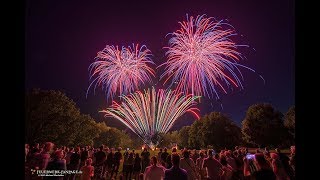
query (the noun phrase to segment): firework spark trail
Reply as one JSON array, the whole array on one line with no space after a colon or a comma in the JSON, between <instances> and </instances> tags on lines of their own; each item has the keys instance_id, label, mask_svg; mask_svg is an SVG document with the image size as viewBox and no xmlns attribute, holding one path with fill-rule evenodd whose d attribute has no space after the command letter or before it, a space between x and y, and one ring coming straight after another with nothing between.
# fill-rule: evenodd
<instances>
[{"instance_id":1,"label":"firework spark trail","mask_svg":"<svg viewBox=\"0 0 320 180\"><path fill-rule=\"evenodd\" d=\"M140 90L134 93L126 96L122 96L122 101L121 105L114 101L112 105L105 110L99 111L105 113L105 117L113 117L120 121L124 124L136 134L147 144L151 145L150 138L154 135L161 133L167 133L173 125L176 120L181 116L187 112L192 113L198 119L200 118L198 114L200 109L194 107L197 103L194 101L200 96L193 96L190 94L185 96L183 93L169 90L168 91L161 89L156 92L155 88L154 88L143 91L145 92L143 94Z\"/></svg>"},{"instance_id":2,"label":"firework spark trail","mask_svg":"<svg viewBox=\"0 0 320 180\"><path fill-rule=\"evenodd\" d=\"M134 45L133 43L132 47L129 46L128 48L122 47L120 50L117 45L116 47L107 45L102 51L98 52L96 57L96 61L92 63L89 67L90 80L93 79L88 88L86 96L88 94L89 90L94 83L94 93L97 86L102 86L102 90L104 90L108 98L113 97L118 93L121 95L130 93L137 89L142 84L152 81L151 76L155 76L155 72L152 68L148 66L149 63L154 64L150 57L152 52L144 45L139 48L139 45Z\"/></svg>"},{"instance_id":3,"label":"firework spark trail","mask_svg":"<svg viewBox=\"0 0 320 180\"><path fill-rule=\"evenodd\" d=\"M246 68L254 72L254 70L238 63L241 58L241 54L237 51L237 46L245 46L243 45L237 45L229 38L236 35L233 27L229 24L224 22L223 20L217 21L213 18L206 18L202 15L195 18L187 16L187 20L179 23L182 27L175 32L167 34L172 36L169 42L169 47L165 47L167 50L166 54L168 58L167 62L164 63L157 67L166 66L164 72L160 78L166 77L164 84L165 83L172 79L171 85L176 82L178 82L176 89L187 94L191 91L191 94L199 96L204 96L208 95L210 99L214 93L218 100L219 96L217 92L217 87L221 88L225 94L227 92L226 87L234 86L243 89L242 83L237 74L240 74L242 81L243 77L238 67ZM225 25L227 29L222 29Z\"/></svg>"}]
</instances>

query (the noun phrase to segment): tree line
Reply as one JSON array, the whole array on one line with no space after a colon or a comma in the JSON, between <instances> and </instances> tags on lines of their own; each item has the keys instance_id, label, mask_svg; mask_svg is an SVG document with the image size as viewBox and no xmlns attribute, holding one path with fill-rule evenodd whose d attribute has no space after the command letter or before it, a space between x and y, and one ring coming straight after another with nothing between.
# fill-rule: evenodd
<instances>
[{"instance_id":1,"label":"tree line","mask_svg":"<svg viewBox=\"0 0 320 180\"><path fill-rule=\"evenodd\" d=\"M293 105L285 115L267 103L260 103L249 106L241 128L227 115L220 112L212 112L202 117L190 126L184 126L178 131L173 131L166 134L161 134L159 147L169 147L175 144L181 147L194 148L199 149L208 147L218 149L231 148L237 145L242 145L256 147L288 147L294 143L295 135L295 108ZM125 132L113 127L109 127L103 122L97 122L89 115L81 114L75 103L62 92L53 90L46 90L35 89L26 93L25 102L25 125L26 130L25 139L26 143L36 143L50 141L58 145L75 146L91 145L96 147L105 144L111 147L123 147L136 148L143 143L139 138L131 136Z\"/></svg>"},{"instance_id":2,"label":"tree line","mask_svg":"<svg viewBox=\"0 0 320 180\"><path fill-rule=\"evenodd\" d=\"M33 89L32 91L26 93L25 102L25 142L30 144L51 141L58 145L73 146L79 146L90 145L99 146L103 143L112 145L114 147L123 146L130 147L134 144L128 134L116 128L109 127L103 122L97 122L89 115L81 114L75 103L63 93L59 91Z\"/></svg>"},{"instance_id":3,"label":"tree line","mask_svg":"<svg viewBox=\"0 0 320 180\"><path fill-rule=\"evenodd\" d=\"M165 134L163 140L162 145L165 146L176 143L181 147L185 147L193 149L208 148L213 148L219 150L227 148L230 149L235 146L258 147L265 147L274 148L278 147L283 148L287 148L295 144L295 106L290 107L287 113L283 114L267 103L260 103L249 106L245 117L242 122L240 127L225 114L218 112L212 112L200 118L201 119L196 121L190 126L185 126L178 131L175 131Z\"/></svg>"}]
</instances>

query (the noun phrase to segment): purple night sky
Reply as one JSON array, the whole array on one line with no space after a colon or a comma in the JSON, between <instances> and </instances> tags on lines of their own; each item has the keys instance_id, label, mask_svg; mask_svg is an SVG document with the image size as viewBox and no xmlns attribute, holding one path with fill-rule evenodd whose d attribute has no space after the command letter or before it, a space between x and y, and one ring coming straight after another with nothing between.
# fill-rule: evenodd
<instances>
[{"instance_id":1,"label":"purple night sky","mask_svg":"<svg viewBox=\"0 0 320 180\"><path fill-rule=\"evenodd\" d=\"M25 83L27 90L34 88L61 90L74 100L82 113L89 114L98 121L106 120L102 114L97 111L110 105L110 101L106 103L105 94L98 88L95 95L92 90L86 99L86 93L89 83L89 77L88 66L93 62L97 52L101 50L107 45L127 46L137 43L146 45L154 55L153 60L159 65L164 59L165 54L162 48L167 45L169 38L164 35L179 29L178 21L185 20L187 14L194 16L205 14L209 17L214 17L219 20L227 19L230 24L234 26L239 35L233 39L237 44L245 44L251 46L248 48L242 47L238 50L246 57L240 63L256 70L257 74L241 68L244 78L243 84L245 89L241 91L237 89L227 94L220 93L221 101L203 99L199 105L202 115L215 110L228 114L239 126L245 116L245 112L250 105L261 102L271 103L277 109L284 113L295 103L295 61L294 2L290 0L277 1L271 0L263 2L257 1L211 1L176 2L164 1L152 2L116 1L93 1L27 0L26 5L26 21L25 32L26 38L25 45L26 49L25 66L26 70ZM184 125L190 125L193 121L192 116L184 116L178 120L173 129L179 128ZM124 127L121 123L110 119L106 123L111 126ZM262 81L257 73L261 74L266 82ZM222 102L223 109L219 106Z\"/></svg>"}]
</instances>

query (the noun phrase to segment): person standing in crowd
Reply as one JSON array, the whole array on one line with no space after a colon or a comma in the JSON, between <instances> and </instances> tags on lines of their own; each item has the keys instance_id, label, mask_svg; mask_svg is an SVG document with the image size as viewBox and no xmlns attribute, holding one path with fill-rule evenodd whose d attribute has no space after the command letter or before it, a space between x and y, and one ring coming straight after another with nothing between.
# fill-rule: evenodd
<instances>
[{"instance_id":1,"label":"person standing in crowd","mask_svg":"<svg viewBox=\"0 0 320 180\"><path fill-rule=\"evenodd\" d=\"M263 153L266 160L271 164L272 163L272 159L269 151L266 151Z\"/></svg>"},{"instance_id":2,"label":"person standing in crowd","mask_svg":"<svg viewBox=\"0 0 320 180\"><path fill-rule=\"evenodd\" d=\"M72 146L67 153L65 157L67 166L69 166L70 162L70 158L71 156L74 152L74 148Z\"/></svg>"},{"instance_id":3,"label":"person standing in crowd","mask_svg":"<svg viewBox=\"0 0 320 180\"><path fill-rule=\"evenodd\" d=\"M243 179L243 158L241 154L238 153L240 152L238 149L233 152L233 153L236 164L236 167L238 168L234 169L235 172L233 174L234 179Z\"/></svg>"},{"instance_id":4,"label":"person standing in crowd","mask_svg":"<svg viewBox=\"0 0 320 180\"><path fill-rule=\"evenodd\" d=\"M192 155L192 157L191 157L194 163L196 164L196 160L199 158L199 154L197 150L195 149L194 148Z\"/></svg>"},{"instance_id":5,"label":"person standing in crowd","mask_svg":"<svg viewBox=\"0 0 320 180\"><path fill-rule=\"evenodd\" d=\"M79 169L83 172L82 173L80 177L80 180L92 180L90 179L94 177L94 167L92 165L92 159L90 158L88 158L85 163L85 166L83 166Z\"/></svg>"},{"instance_id":6,"label":"person standing in crowd","mask_svg":"<svg viewBox=\"0 0 320 180\"><path fill-rule=\"evenodd\" d=\"M224 157L225 157L227 162L232 168L232 169L236 170L234 169L237 169L236 161L235 160L233 156L232 158L233 155L231 151L232 150L227 150L226 152L225 150Z\"/></svg>"},{"instance_id":7,"label":"person standing in crowd","mask_svg":"<svg viewBox=\"0 0 320 180\"><path fill-rule=\"evenodd\" d=\"M50 142L46 142L43 150L38 156L37 154L38 158L35 158L39 160L38 166L39 170L44 170L46 169L51 156L50 153L52 150L54 146L54 144Z\"/></svg>"},{"instance_id":8,"label":"person standing in crowd","mask_svg":"<svg viewBox=\"0 0 320 180\"><path fill-rule=\"evenodd\" d=\"M124 177L127 177L128 175L128 163L129 153L129 149L127 148L123 155L123 169L122 170Z\"/></svg>"},{"instance_id":9,"label":"person standing in crowd","mask_svg":"<svg viewBox=\"0 0 320 180\"><path fill-rule=\"evenodd\" d=\"M183 156L184 157L180 159L180 168L185 169L187 171L188 179L189 180L193 180L197 179L197 175L195 163L193 161L190 157L190 154L188 150L184 150L182 154Z\"/></svg>"},{"instance_id":10,"label":"person standing in crowd","mask_svg":"<svg viewBox=\"0 0 320 180\"><path fill-rule=\"evenodd\" d=\"M142 167L142 172L145 172L145 169L148 165L149 167L150 161L150 153L147 148L144 148L143 152L141 153Z\"/></svg>"},{"instance_id":11,"label":"person standing in crowd","mask_svg":"<svg viewBox=\"0 0 320 180\"><path fill-rule=\"evenodd\" d=\"M84 166L86 161L89 156L88 146L84 146L86 147L82 148L81 157L81 165L80 163L81 167Z\"/></svg>"},{"instance_id":12,"label":"person standing in crowd","mask_svg":"<svg viewBox=\"0 0 320 180\"><path fill-rule=\"evenodd\" d=\"M244 171L244 177L248 178L249 177L257 171L257 166L254 157L256 155L248 153L247 153L245 157L243 158L244 166L243 173Z\"/></svg>"},{"instance_id":13,"label":"person standing in crowd","mask_svg":"<svg viewBox=\"0 0 320 180\"><path fill-rule=\"evenodd\" d=\"M111 177L112 179L114 172L115 174L115 178L117 178L118 173L120 165L120 161L122 160L121 147L119 147L117 152L115 152L114 156L113 160L114 159L112 172L111 173Z\"/></svg>"},{"instance_id":14,"label":"person standing in crowd","mask_svg":"<svg viewBox=\"0 0 320 180\"><path fill-rule=\"evenodd\" d=\"M205 157L204 154L204 153L205 152L201 151L199 156L200 156L196 161L196 165L199 176L199 178L200 180L205 179L205 173L203 168L202 167L203 162Z\"/></svg>"},{"instance_id":15,"label":"person standing in crowd","mask_svg":"<svg viewBox=\"0 0 320 180\"><path fill-rule=\"evenodd\" d=\"M89 146L88 154L89 156L88 157L92 159L93 162L93 160L95 151L94 147Z\"/></svg>"},{"instance_id":16,"label":"person standing in crowd","mask_svg":"<svg viewBox=\"0 0 320 180\"><path fill-rule=\"evenodd\" d=\"M28 166L29 167L33 169L38 169L40 165L41 159L41 153L44 151L40 149L42 148L40 148L37 150L39 151L32 154L29 151L29 154L27 158L27 162Z\"/></svg>"},{"instance_id":17,"label":"person standing in crowd","mask_svg":"<svg viewBox=\"0 0 320 180\"><path fill-rule=\"evenodd\" d=\"M111 177L111 173L113 169L114 163L114 148L109 149L110 152L108 153L106 162L107 166L107 170L106 174L108 178L109 172Z\"/></svg>"},{"instance_id":18,"label":"person standing in crowd","mask_svg":"<svg viewBox=\"0 0 320 180\"><path fill-rule=\"evenodd\" d=\"M63 150L57 150L54 152L53 159L53 160L49 162L48 163L46 170L67 170L66 165L66 161L65 159L61 159L64 157ZM64 177L62 176L54 176L52 177L46 176L42 179L47 180L63 180Z\"/></svg>"},{"instance_id":19,"label":"person standing in crowd","mask_svg":"<svg viewBox=\"0 0 320 180\"><path fill-rule=\"evenodd\" d=\"M221 176L221 179L219 180L231 180L233 176L234 170L228 163L227 160L225 156L221 156L220 158L220 162L222 166L222 170L223 172Z\"/></svg>"},{"instance_id":20,"label":"person standing in crowd","mask_svg":"<svg viewBox=\"0 0 320 180\"><path fill-rule=\"evenodd\" d=\"M212 180L219 180L222 173L222 167L221 163L217 160L213 158L213 151L214 150L210 149L208 151L208 158L204 159L202 167L205 171L206 177L211 179Z\"/></svg>"},{"instance_id":21,"label":"person standing in crowd","mask_svg":"<svg viewBox=\"0 0 320 180\"><path fill-rule=\"evenodd\" d=\"M276 177L270 165L266 159L265 159L263 154L261 153L256 153L254 157L254 163L257 168L257 170L253 172L250 172L249 162L247 158L245 156L244 159L244 175L248 177L254 178L256 180L276 180Z\"/></svg>"},{"instance_id":22,"label":"person standing in crowd","mask_svg":"<svg viewBox=\"0 0 320 180\"><path fill-rule=\"evenodd\" d=\"M160 148L157 156L157 160L160 165L161 163L161 156L163 152L162 148Z\"/></svg>"},{"instance_id":23,"label":"person standing in crowd","mask_svg":"<svg viewBox=\"0 0 320 180\"><path fill-rule=\"evenodd\" d=\"M172 167L172 156L173 154L177 154L177 150L174 146L174 148L172 148L172 154L167 156L166 161L166 168L169 169Z\"/></svg>"},{"instance_id":24,"label":"person standing in crowd","mask_svg":"<svg viewBox=\"0 0 320 180\"><path fill-rule=\"evenodd\" d=\"M295 178L293 176L293 171L290 165L289 164L289 160L290 160L288 156L281 152L280 149L277 148L275 149L277 154L278 154L280 160L287 174L290 178L291 179Z\"/></svg>"},{"instance_id":25,"label":"person standing in crowd","mask_svg":"<svg viewBox=\"0 0 320 180\"><path fill-rule=\"evenodd\" d=\"M158 157L154 156L152 158L152 165L147 167L144 174L144 180L162 180L164 178L164 174L165 168L162 166L157 165L157 158Z\"/></svg>"},{"instance_id":26,"label":"person standing in crowd","mask_svg":"<svg viewBox=\"0 0 320 180\"><path fill-rule=\"evenodd\" d=\"M164 180L188 180L187 171L179 167L180 163L180 156L178 154L174 153L169 157L171 157L172 165L173 166L169 169L165 170L165 175Z\"/></svg>"},{"instance_id":27,"label":"person standing in crowd","mask_svg":"<svg viewBox=\"0 0 320 180\"><path fill-rule=\"evenodd\" d=\"M63 151L64 157L63 157L65 160L66 155L69 150L70 149L66 146L63 146L59 149Z\"/></svg>"},{"instance_id":28,"label":"person standing in crowd","mask_svg":"<svg viewBox=\"0 0 320 180\"><path fill-rule=\"evenodd\" d=\"M132 151L129 155L127 162L127 173L125 178L129 180L131 180L132 172L133 174L134 159L134 154Z\"/></svg>"},{"instance_id":29,"label":"person standing in crowd","mask_svg":"<svg viewBox=\"0 0 320 180\"><path fill-rule=\"evenodd\" d=\"M133 167L134 177L136 179L138 179L140 173L142 168L141 165L141 158L139 157L139 153L136 153L134 161L134 169Z\"/></svg>"},{"instance_id":30,"label":"person standing in crowd","mask_svg":"<svg viewBox=\"0 0 320 180\"><path fill-rule=\"evenodd\" d=\"M103 179L103 177L104 173L103 175L104 168L103 170L105 159L106 161L106 154L103 150L104 147L102 146L100 146L98 151L92 156L94 156L96 160L95 159L95 164L94 168L95 172L94 173L97 180Z\"/></svg>"},{"instance_id":31,"label":"person standing in crowd","mask_svg":"<svg viewBox=\"0 0 320 180\"><path fill-rule=\"evenodd\" d=\"M166 167L164 166L166 166L166 162L167 156L170 154L167 152L167 148L164 148L164 151L161 155L161 162L162 166Z\"/></svg>"},{"instance_id":32,"label":"person standing in crowd","mask_svg":"<svg viewBox=\"0 0 320 180\"><path fill-rule=\"evenodd\" d=\"M272 160L271 163L273 171L277 178L277 180L290 180L290 179L285 170L282 164L282 163L279 158L278 154L274 153L271 153L270 155Z\"/></svg>"},{"instance_id":33,"label":"person standing in crowd","mask_svg":"<svg viewBox=\"0 0 320 180\"><path fill-rule=\"evenodd\" d=\"M204 151L204 158L207 158L208 156L207 151Z\"/></svg>"},{"instance_id":34,"label":"person standing in crowd","mask_svg":"<svg viewBox=\"0 0 320 180\"><path fill-rule=\"evenodd\" d=\"M104 147L103 152L105 152L106 157L104 162L103 165L103 176L105 176L105 174L108 178L108 174L107 176L109 170L108 169L108 165L107 158L109 154L109 152L112 150L107 147L103 145L102 146ZM95 149L96 151L97 153L97 149ZM95 160L95 157L94 158Z\"/></svg>"},{"instance_id":35,"label":"person standing in crowd","mask_svg":"<svg viewBox=\"0 0 320 180\"><path fill-rule=\"evenodd\" d=\"M76 149L74 153L70 156L70 162L68 168L67 166L68 170L79 170L80 166L80 161L81 157L80 156L80 147L76 147ZM66 179L71 180L75 180L75 174L69 174L71 175L66 175L69 177Z\"/></svg>"}]
</instances>

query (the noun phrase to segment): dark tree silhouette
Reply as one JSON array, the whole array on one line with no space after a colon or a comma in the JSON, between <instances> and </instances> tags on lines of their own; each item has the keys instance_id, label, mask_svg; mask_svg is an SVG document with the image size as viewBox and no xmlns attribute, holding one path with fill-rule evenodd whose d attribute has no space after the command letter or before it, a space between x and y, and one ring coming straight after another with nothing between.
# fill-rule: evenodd
<instances>
[{"instance_id":1,"label":"dark tree silhouette","mask_svg":"<svg viewBox=\"0 0 320 180\"><path fill-rule=\"evenodd\" d=\"M288 111L285 115L284 122L284 126L288 129L289 133L293 136L294 139L295 137L295 106L291 106L293 107L290 107Z\"/></svg>"},{"instance_id":2,"label":"dark tree silhouette","mask_svg":"<svg viewBox=\"0 0 320 180\"><path fill-rule=\"evenodd\" d=\"M211 146L217 150L225 148L231 148L241 143L241 129L226 115L219 112L212 112L208 115L206 115L199 120L192 124L189 133L189 143L192 148L198 148Z\"/></svg>"},{"instance_id":3,"label":"dark tree silhouette","mask_svg":"<svg viewBox=\"0 0 320 180\"><path fill-rule=\"evenodd\" d=\"M88 115L80 114L80 110L76 106L76 104L63 93L59 91L49 90L50 91L36 89L26 93L25 102L25 108L26 112L25 117L26 130L25 137L26 143L30 143L51 141L58 145L92 145L93 139L106 129L106 125L103 123L97 123Z\"/></svg>"},{"instance_id":4,"label":"dark tree silhouette","mask_svg":"<svg viewBox=\"0 0 320 180\"><path fill-rule=\"evenodd\" d=\"M283 124L283 114L279 111L273 108L272 104L264 103L259 103L261 104L256 104L249 107L246 113L245 119L242 122L242 132L244 141L249 144L262 147L268 146L275 147L279 146L282 142L286 140L287 136L286 130Z\"/></svg>"},{"instance_id":5,"label":"dark tree silhouette","mask_svg":"<svg viewBox=\"0 0 320 180\"><path fill-rule=\"evenodd\" d=\"M182 127L179 131L178 135L179 139L178 143L179 145L180 146L183 148L185 147L189 147L188 141L189 139L189 132L191 127L189 126L186 126Z\"/></svg>"}]
</instances>

